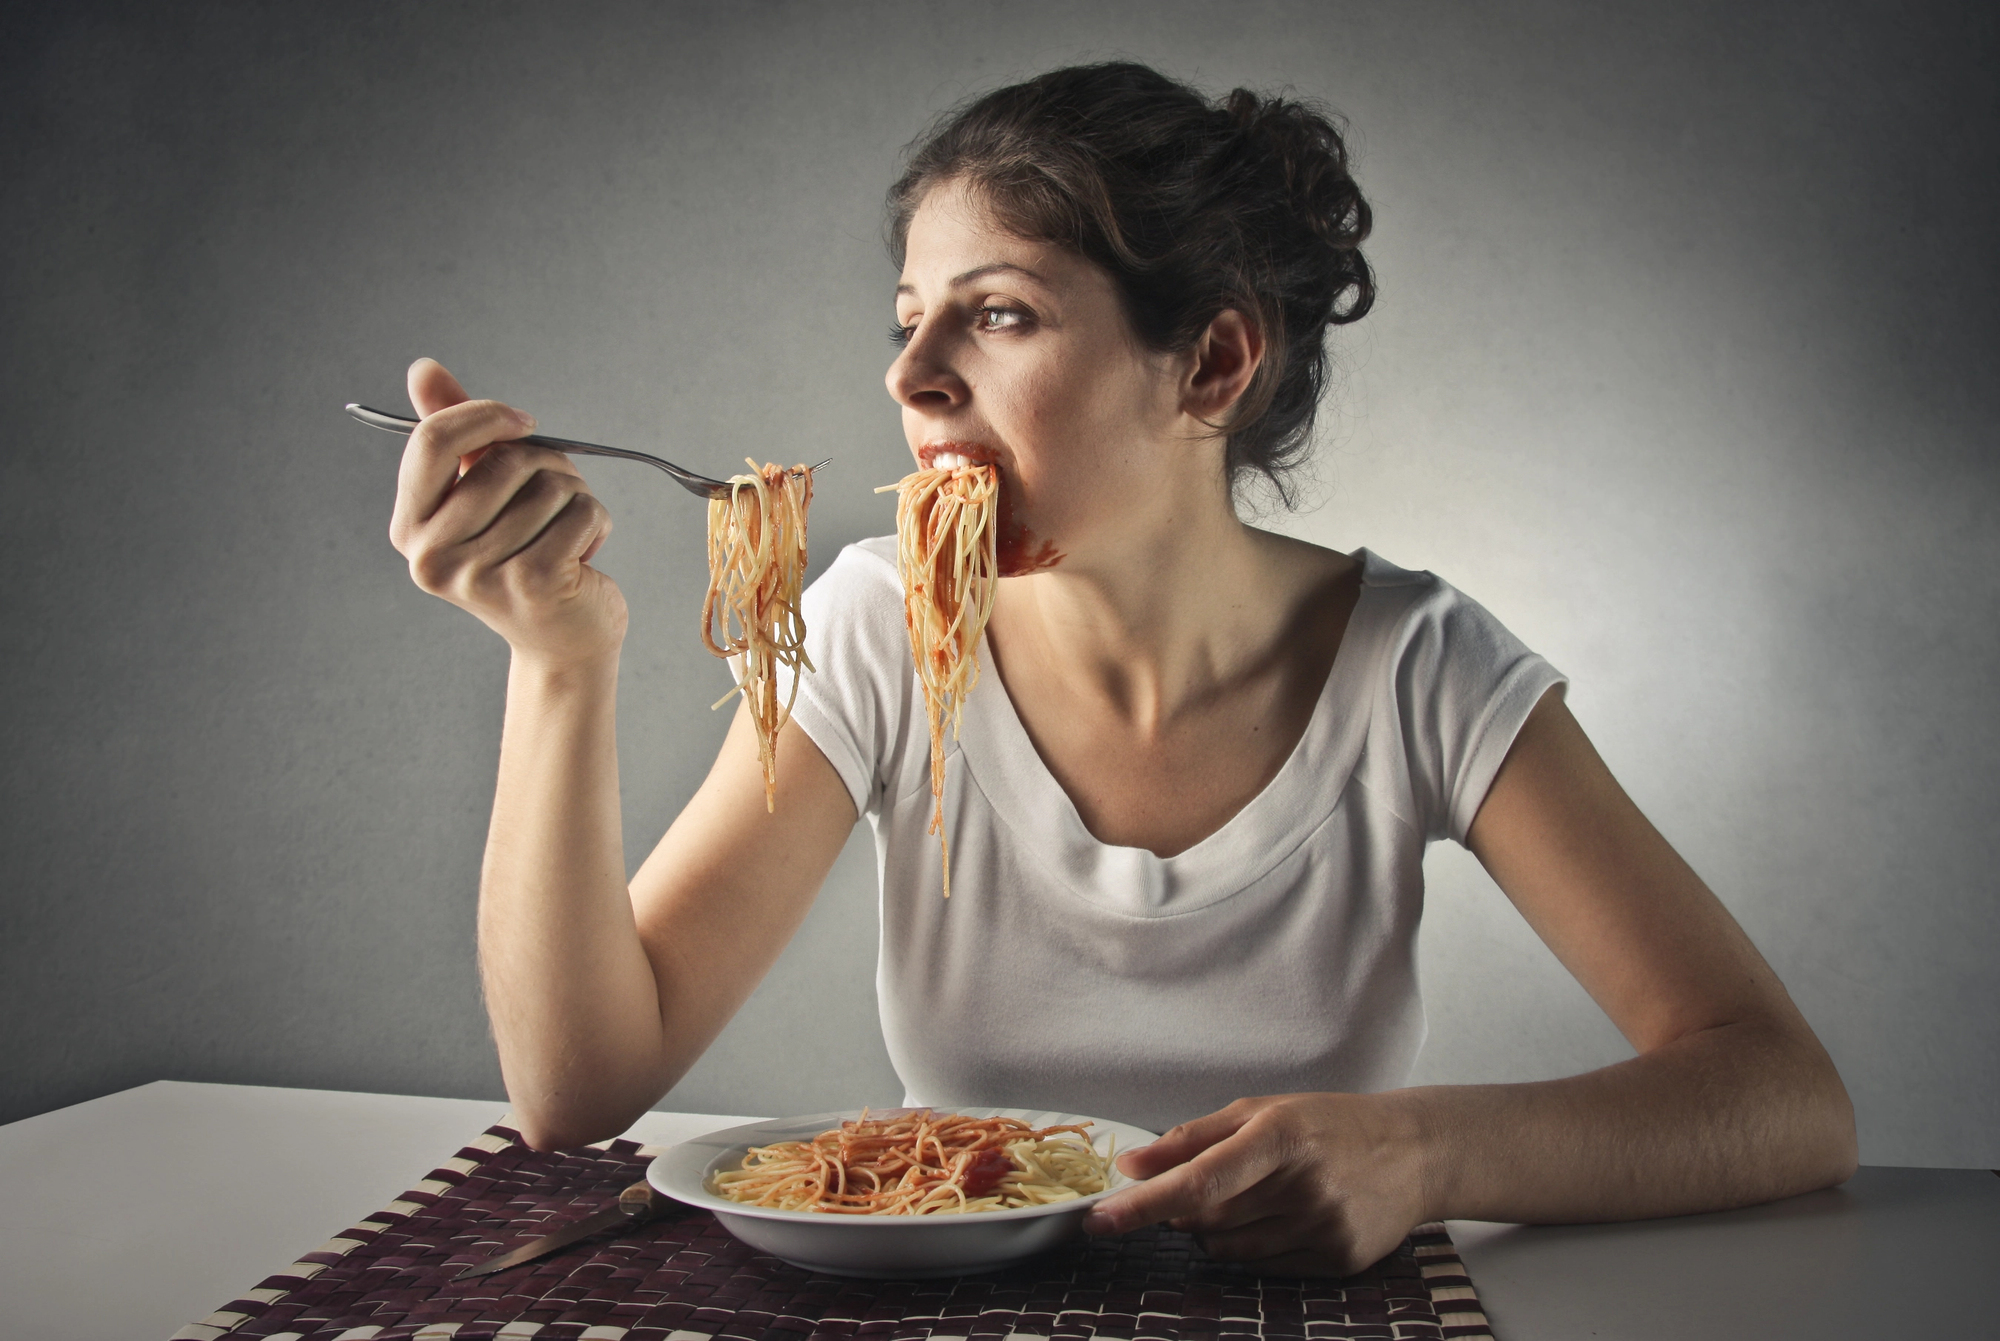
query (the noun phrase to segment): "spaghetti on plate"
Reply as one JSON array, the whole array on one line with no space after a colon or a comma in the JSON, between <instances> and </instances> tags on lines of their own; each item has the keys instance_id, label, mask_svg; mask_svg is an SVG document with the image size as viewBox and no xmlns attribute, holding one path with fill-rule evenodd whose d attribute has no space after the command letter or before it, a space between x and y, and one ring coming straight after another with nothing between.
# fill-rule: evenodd
<instances>
[{"instance_id":1,"label":"spaghetti on plate","mask_svg":"<svg viewBox=\"0 0 2000 1341\"><path fill-rule=\"evenodd\" d=\"M1088 1123L1035 1128L1018 1119L907 1111L876 1117L864 1113L808 1140L750 1148L739 1167L713 1174L710 1189L726 1199L750 1205L845 1215L936 1215L1012 1209L1072 1200L1109 1189L1112 1152L1097 1152L1085 1133Z\"/></svg>"}]
</instances>

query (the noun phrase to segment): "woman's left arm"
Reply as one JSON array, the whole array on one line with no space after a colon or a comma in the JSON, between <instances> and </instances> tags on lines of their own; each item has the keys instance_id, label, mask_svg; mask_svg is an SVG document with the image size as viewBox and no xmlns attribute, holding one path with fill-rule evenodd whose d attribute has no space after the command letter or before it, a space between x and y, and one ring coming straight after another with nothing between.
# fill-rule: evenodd
<instances>
[{"instance_id":1,"label":"woman's left arm","mask_svg":"<svg viewBox=\"0 0 2000 1341\"><path fill-rule=\"evenodd\" d=\"M1857 1166L1852 1105L1831 1061L1777 978L1731 916L1619 787L1554 689L1524 723L1471 828L1467 843L1527 920L1635 1047L1638 1057L1582 1075L1549 1082L1416 1088L1370 1095L1326 1094L1249 1099L1185 1125L1122 1161L1123 1169L1150 1182L1101 1204L1085 1228L1104 1234L1164 1220L1201 1234L1212 1254L1281 1271L1352 1271L1381 1257L1417 1222L1451 1217L1526 1222L1629 1220L1754 1204L1839 1183Z\"/></svg>"}]
</instances>

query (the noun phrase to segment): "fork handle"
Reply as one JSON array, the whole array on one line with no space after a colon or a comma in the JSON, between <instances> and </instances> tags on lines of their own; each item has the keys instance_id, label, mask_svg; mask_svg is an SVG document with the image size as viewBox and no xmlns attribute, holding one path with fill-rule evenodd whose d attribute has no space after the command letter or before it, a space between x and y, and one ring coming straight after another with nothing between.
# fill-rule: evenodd
<instances>
[{"instance_id":1,"label":"fork handle","mask_svg":"<svg viewBox=\"0 0 2000 1341\"><path fill-rule=\"evenodd\" d=\"M536 434L523 437L520 441L570 454L593 456L641 462L662 470L691 492L708 498L727 497L730 486L725 482L698 475L654 456L641 452ZM345 409L348 414L361 423L378 429L407 435L417 427L420 421L349 402Z\"/></svg>"}]
</instances>

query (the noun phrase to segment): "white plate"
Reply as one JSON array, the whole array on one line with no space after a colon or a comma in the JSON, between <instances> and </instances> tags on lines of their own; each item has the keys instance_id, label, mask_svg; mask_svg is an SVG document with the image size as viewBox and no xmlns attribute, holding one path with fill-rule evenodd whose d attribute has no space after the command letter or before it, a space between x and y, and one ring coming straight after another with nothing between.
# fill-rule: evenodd
<instances>
[{"instance_id":1,"label":"white plate","mask_svg":"<svg viewBox=\"0 0 2000 1341\"><path fill-rule=\"evenodd\" d=\"M916 1278L967 1274L1000 1269L1044 1252L1074 1235L1090 1204L1135 1181L1114 1170L1107 1191L1052 1205L941 1216L849 1216L748 1206L711 1193L708 1180L718 1169L738 1167L749 1147L806 1139L862 1114L858 1109L752 1123L719 1131L671 1147L652 1162L646 1175L654 1188L675 1200L713 1212L738 1239L794 1265L834 1274L880 1278ZM1156 1134L1116 1122L1062 1113L1007 1108L963 1107L949 1110L971 1116L1017 1118L1035 1127L1092 1122L1088 1135L1101 1152L1115 1143L1118 1154L1153 1142ZM908 1110L874 1109L879 1117Z\"/></svg>"}]
</instances>

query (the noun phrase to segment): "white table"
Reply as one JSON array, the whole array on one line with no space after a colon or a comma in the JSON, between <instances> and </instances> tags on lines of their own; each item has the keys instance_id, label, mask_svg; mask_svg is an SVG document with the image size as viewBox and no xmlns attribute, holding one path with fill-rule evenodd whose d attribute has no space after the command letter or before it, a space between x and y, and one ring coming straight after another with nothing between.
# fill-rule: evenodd
<instances>
[{"instance_id":1,"label":"white table","mask_svg":"<svg viewBox=\"0 0 2000 1341\"><path fill-rule=\"evenodd\" d=\"M56 1341L166 1338L390 1201L504 1112L497 1102L159 1082L0 1128L0 1337ZM2000 1179L1987 1171L1867 1168L1843 1188L1746 1211L1622 1225L1532 1228L1456 1222L1450 1226L1502 1341L1566 1341L1570 1338L1817 1338L1995 1335L1988 1280L2000 1255ZM633 1129L633 1139L663 1144L748 1119L724 1115L652 1113ZM285 1174L246 1179L245 1169L283 1166ZM318 1153L302 1165L291 1158L304 1145Z\"/></svg>"}]
</instances>

